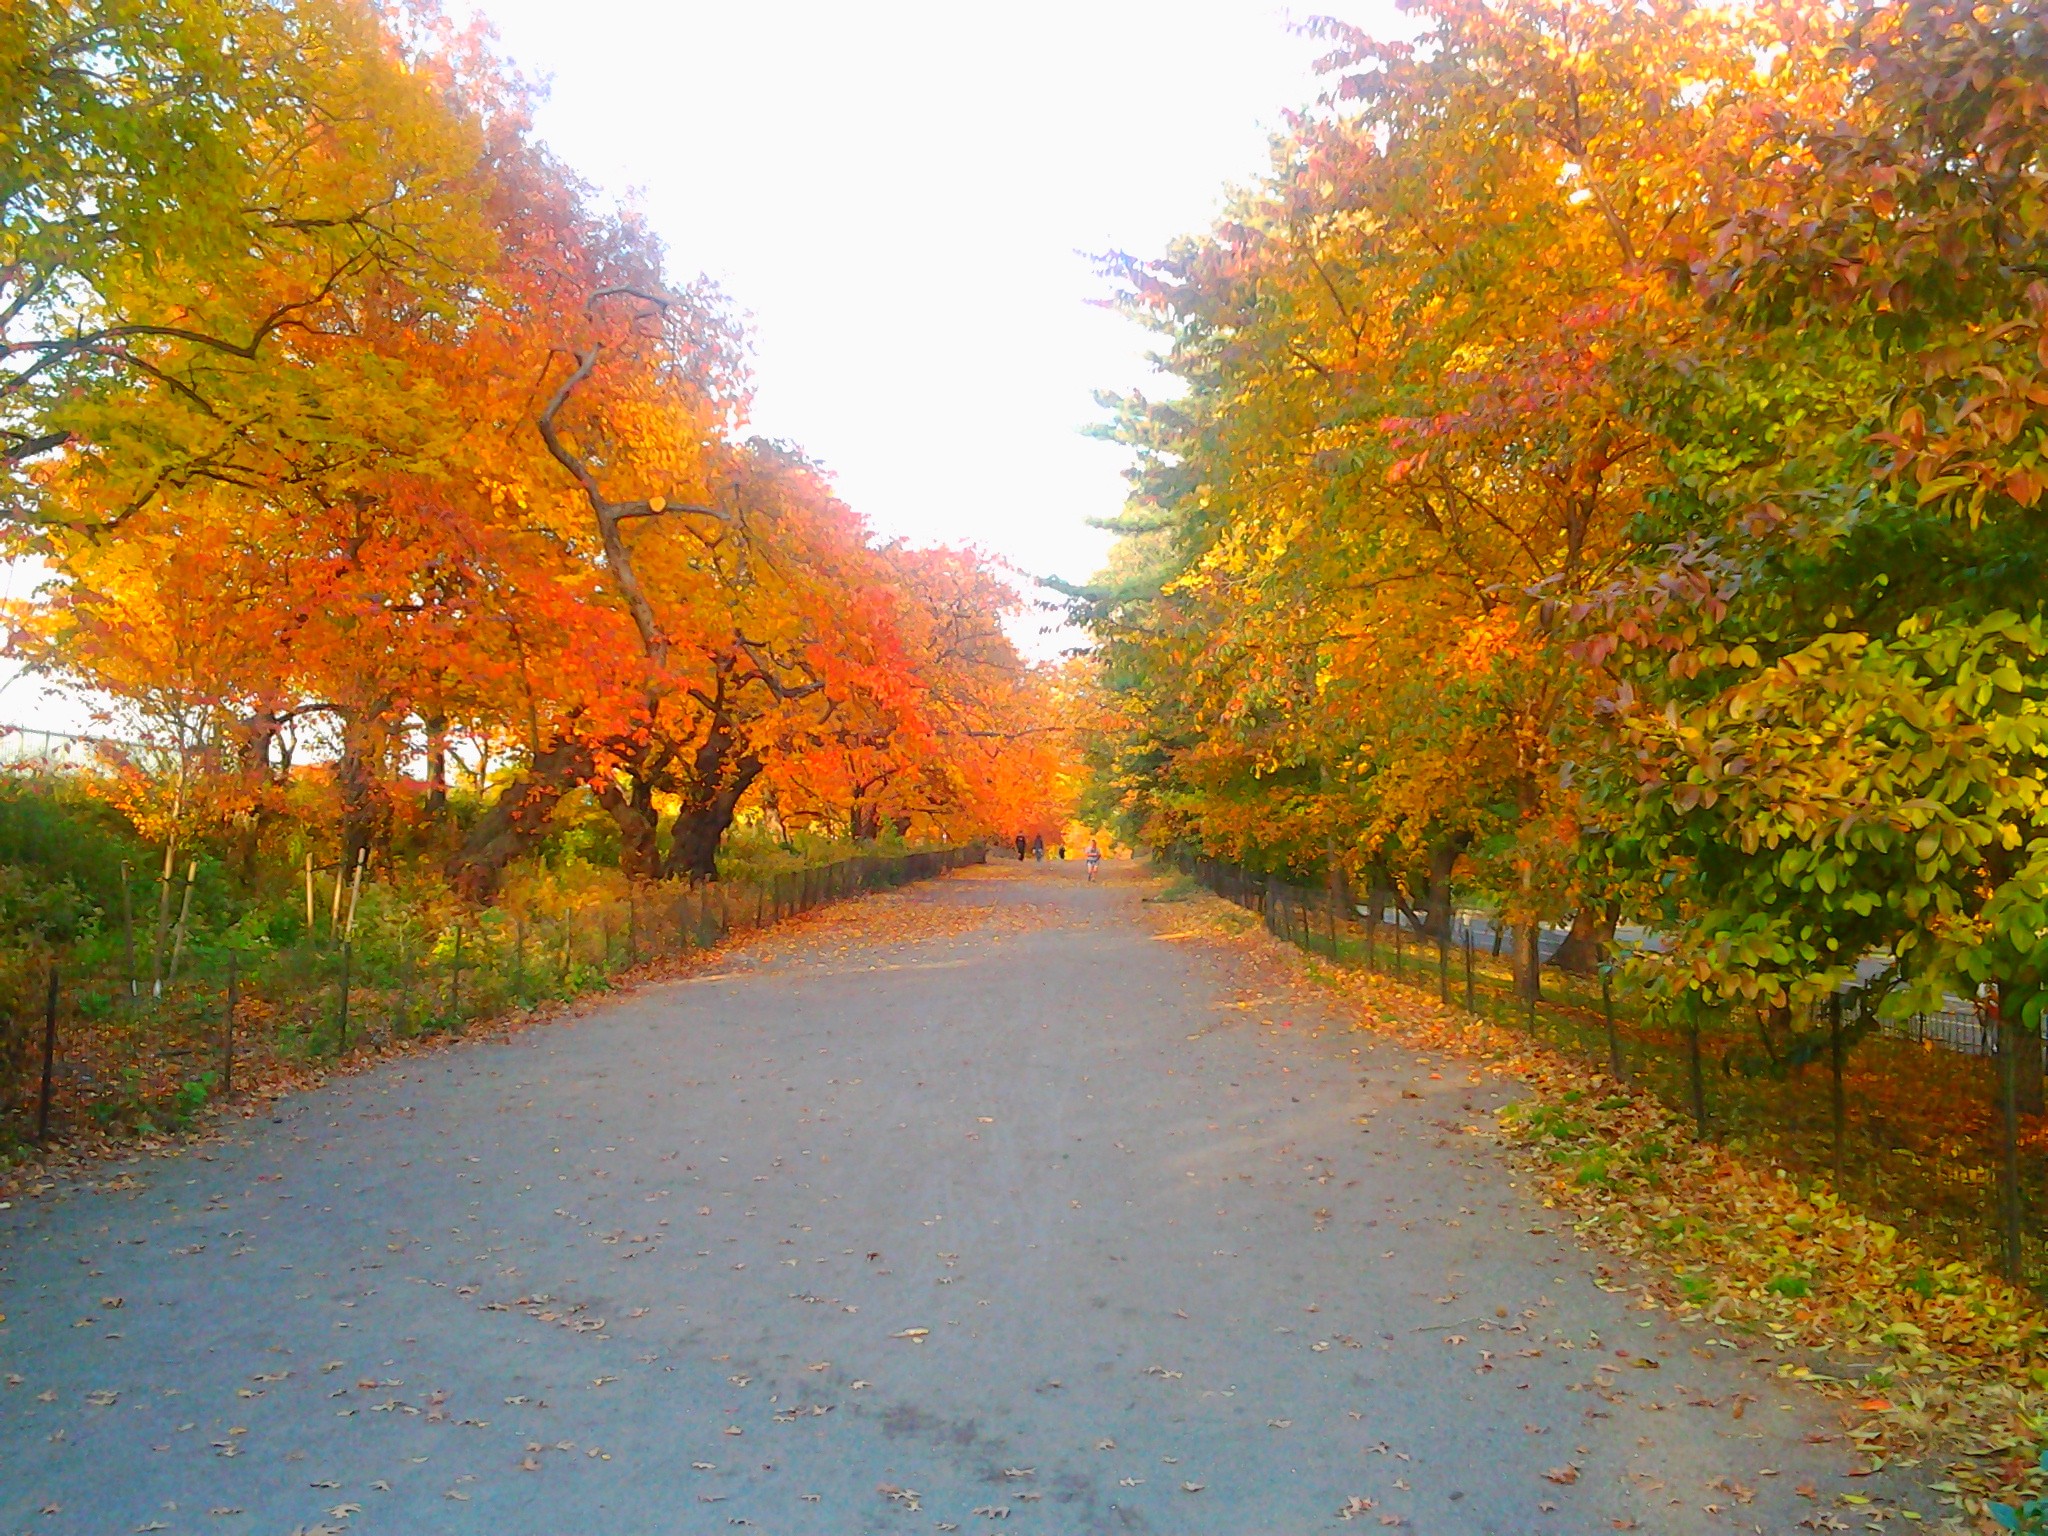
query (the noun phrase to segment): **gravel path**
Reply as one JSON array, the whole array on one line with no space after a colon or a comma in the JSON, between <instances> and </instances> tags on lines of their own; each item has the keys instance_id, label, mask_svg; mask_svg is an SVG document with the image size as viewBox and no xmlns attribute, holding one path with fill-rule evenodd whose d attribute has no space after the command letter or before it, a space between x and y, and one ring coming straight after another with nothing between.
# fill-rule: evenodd
<instances>
[{"instance_id":1,"label":"gravel path","mask_svg":"<svg viewBox=\"0 0 2048 1536\"><path fill-rule=\"evenodd\" d=\"M0 1213L0 1531L620 1535L624 1533L1087 1532L1709 1532L1863 1528L1838 1493L1909 1498L1911 1490L1862 1478L1824 1403L1778 1385L1742 1341L1631 1309L1483 1141L1460 1133L1513 1089L1458 1065L1336 1030L1303 1006L1246 1007L1248 979L1228 950L1173 939L1138 903L1152 887L1126 866L1090 888L1076 866L1005 864L867 901L768 937L715 974L649 986L581 1018L394 1064L287 1102L211 1147L110 1171L97 1189Z\"/></svg>"}]
</instances>

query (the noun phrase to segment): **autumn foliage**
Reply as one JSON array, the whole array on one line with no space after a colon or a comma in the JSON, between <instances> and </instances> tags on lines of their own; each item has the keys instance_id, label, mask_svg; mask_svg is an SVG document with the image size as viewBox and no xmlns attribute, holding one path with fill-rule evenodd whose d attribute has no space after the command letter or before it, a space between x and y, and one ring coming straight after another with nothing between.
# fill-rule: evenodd
<instances>
[{"instance_id":1,"label":"autumn foliage","mask_svg":"<svg viewBox=\"0 0 2048 1536\"><path fill-rule=\"evenodd\" d=\"M1315 885L1393 890L1436 930L1459 886L1512 926L1523 987L1537 988L1539 924L1572 925L1563 962L1590 969L1622 920L1659 934L1629 972L1643 1004L1687 1030L1793 1033L1853 984L1875 1020L1964 1001L2000 1041L2003 1116L2040 1112L2040 1032L2048 1001L2048 639L2041 577L2048 554L2048 36L2038 7L1931 0L1742 6L1424 0L1404 42L1324 22L1326 94L1275 142L1272 168L1213 228L1154 259L1111 258L1116 304L1157 333L1178 393L1121 398L1106 432L1136 450L1135 491L1112 568L1077 596L1116 722L1096 739L1096 793L1142 835ZM2005 1262L2019 1269L2019 1175L2003 1176Z\"/></svg>"},{"instance_id":2,"label":"autumn foliage","mask_svg":"<svg viewBox=\"0 0 2048 1536\"><path fill-rule=\"evenodd\" d=\"M485 801L444 850L456 885L485 898L572 796L593 796L616 825L622 867L631 877L715 878L720 840L739 815L860 840L890 832L956 840L1051 815L1055 762L1033 735L1044 684L1004 637L1015 589L982 557L880 541L799 448L749 435L748 338L730 302L706 282L678 282L651 230L577 181L530 132L530 92L477 31L454 30L433 11L348 0L71 3L7 0L0 18L0 140L10 161L0 239L0 550L43 562L49 584L11 617L16 655L120 702L124 728L161 744L175 767L134 788L141 821L159 835L265 838L303 814L308 772L324 784L345 870L402 824L442 817L461 764Z\"/></svg>"}]
</instances>

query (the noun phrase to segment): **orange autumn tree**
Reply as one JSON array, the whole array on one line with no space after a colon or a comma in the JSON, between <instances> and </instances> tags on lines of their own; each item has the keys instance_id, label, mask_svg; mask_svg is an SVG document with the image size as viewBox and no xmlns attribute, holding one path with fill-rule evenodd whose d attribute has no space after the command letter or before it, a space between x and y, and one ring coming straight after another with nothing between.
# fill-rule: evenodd
<instances>
[{"instance_id":1,"label":"orange autumn tree","mask_svg":"<svg viewBox=\"0 0 2048 1536\"><path fill-rule=\"evenodd\" d=\"M43 557L53 575L46 601L20 616L20 653L203 739L221 789L216 815L260 826L309 756L330 758L344 863L393 835L398 781L424 756L430 814L444 806L450 733L457 724L510 775L449 860L457 885L483 898L572 793L588 790L614 818L629 875L713 877L722 834L764 775L872 771L847 753L884 752L889 781L919 785L928 827L963 836L997 814L977 754L1003 730L1001 687L1031 682L1003 641L985 657L944 651L947 617L924 606L958 602L911 559L881 547L797 450L746 438L745 338L715 289L671 280L660 245L633 215L606 211L530 135L525 94L475 35L338 3L304 8L306 26L346 12L328 88L413 92L390 133L322 141L318 153L369 156L358 172L322 171L329 193L372 185L381 154L416 172L431 147L434 225L417 224L409 259L336 260L318 306L299 302L307 255L235 268L236 313L253 326L286 311L256 352L221 363L210 340L129 333L86 392L108 431L51 427L21 459L35 514L15 521L10 549ZM932 554L972 589L978 561ZM982 628L994 632L1001 603L983 591ZM972 728L980 745L956 763L947 756ZM133 435L153 419L160 444Z\"/></svg>"},{"instance_id":2,"label":"orange autumn tree","mask_svg":"<svg viewBox=\"0 0 2048 1536\"><path fill-rule=\"evenodd\" d=\"M988 563L966 551L891 544L867 553L874 569L857 646L839 647L856 664L799 751L784 754L770 778L783 818L868 840L890 827L902 835L937 834L953 840L1017 825L1056 829L1067 814L1060 784L1066 733L1055 709L1049 677L1023 660L1003 625L1020 607L1019 595Z\"/></svg>"}]
</instances>

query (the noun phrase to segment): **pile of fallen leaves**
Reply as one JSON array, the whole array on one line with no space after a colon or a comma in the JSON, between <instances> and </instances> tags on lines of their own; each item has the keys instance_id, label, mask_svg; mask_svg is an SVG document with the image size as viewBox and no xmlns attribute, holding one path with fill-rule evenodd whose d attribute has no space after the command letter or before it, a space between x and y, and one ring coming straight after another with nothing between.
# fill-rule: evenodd
<instances>
[{"instance_id":1,"label":"pile of fallen leaves","mask_svg":"<svg viewBox=\"0 0 2048 1536\"><path fill-rule=\"evenodd\" d=\"M2048 1317L2033 1296L1965 1261L1946 1259L1838 1198L1822 1181L1798 1181L1784 1170L1695 1136L1688 1121L1654 1097L1539 1042L1372 973L1331 968L1265 932L1255 918L1205 893L1176 903L1173 939L1205 935L1238 948L1275 982L1309 983L1359 1004L1356 1026L1392 1036L1406 1046L1481 1060L1527 1085L1531 1096L1502 1110L1497 1131L1517 1161L1535 1176L1545 1205L1574 1215L1579 1233L1641 1264L1645 1302L1767 1336L1782 1349L1814 1351L1813 1364L1786 1363L1781 1372L1834 1396L1854 1413L1850 1435L1875 1460L1940 1458L1950 1476L1932 1485L1981 1521L1990 1500L2039 1494L2043 1480L2034 1452L2048 1436Z\"/></svg>"}]
</instances>

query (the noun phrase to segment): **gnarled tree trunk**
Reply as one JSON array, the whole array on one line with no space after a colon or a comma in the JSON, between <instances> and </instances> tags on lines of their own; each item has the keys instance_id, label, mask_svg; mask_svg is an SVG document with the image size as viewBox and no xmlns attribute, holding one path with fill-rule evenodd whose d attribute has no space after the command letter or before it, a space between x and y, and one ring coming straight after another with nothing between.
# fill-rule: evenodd
<instances>
[{"instance_id":1,"label":"gnarled tree trunk","mask_svg":"<svg viewBox=\"0 0 2048 1536\"><path fill-rule=\"evenodd\" d=\"M620 870L630 881L654 880L661 873L658 840L659 812L654 804L652 785L637 775L631 775L624 786L608 779L600 782L595 791L597 799L612 817L620 833Z\"/></svg>"},{"instance_id":2,"label":"gnarled tree trunk","mask_svg":"<svg viewBox=\"0 0 2048 1536\"><path fill-rule=\"evenodd\" d=\"M716 718L694 756L662 872L666 878L716 880L716 855L723 835L730 826L739 803L766 765L758 755L744 749L725 718Z\"/></svg>"},{"instance_id":3,"label":"gnarled tree trunk","mask_svg":"<svg viewBox=\"0 0 2048 1536\"><path fill-rule=\"evenodd\" d=\"M1584 902L1575 914L1568 934L1552 957L1551 963L1559 970L1580 975L1594 974L1607 947L1611 944L1618 923L1619 903L1610 899L1602 903Z\"/></svg>"},{"instance_id":4,"label":"gnarled tree trunk","mask_svg":"<svg viewBox=\"0 0 2048 1536\"><path fill-rule=\"evenodd\" d=\"M669 878L716 880L716 855L725 832L729 829L741 799L765 766L761 760L751 755L737 759L724 779L708 794L694 798L686 797L671 833L671 842L663 872Z\"/></svg>"},{"instance_id":5,"label":"gnarled tree trunk","mask_svg":"<svg viewBox=\"0 0 2048 1536\"><path fill-rule=\"evenodd\" d=\"M448 875L459 892L472 902L485 903L495 894L505 867L545 835L553 812L563 797L593 774L592 752L584 743L560 740L538 754L527 774L505 788L474 825L462 848L448 864Z\"/></svg>"},{"instance_id":6,"label":"gnarled tree trunk","mask_svg":"<svg viewBox=\"0 0 2048 1536\"><path fill-rule=\"evenodd\" d=\"M438 819L446 809L448 793L447 765L448 753L447 719L444 714L432 713L424 717L426 777L425 809L430 817Z\"/></svg>"}]
</instances>

